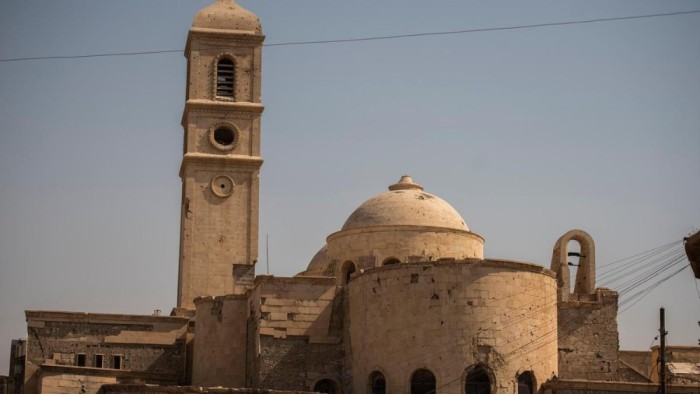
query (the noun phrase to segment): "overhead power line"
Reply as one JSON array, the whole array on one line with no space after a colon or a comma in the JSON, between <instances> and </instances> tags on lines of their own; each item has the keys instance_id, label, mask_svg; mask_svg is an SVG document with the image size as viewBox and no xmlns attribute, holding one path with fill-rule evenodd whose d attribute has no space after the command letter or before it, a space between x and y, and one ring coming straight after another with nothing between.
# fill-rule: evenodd
<instances>
[{"instance_id":1,"label":"overhead power line","mask_svg":"<svg viewBox=\"0 0 700 394\"><path fill-rule=\"evenodd\" d=\"M267 44L263 46L282 46L299 45L322 44L351 42L408 38L427 36L462 34L482 32L524 29L547 27L568 25L594 23L647 18L673 16L687 14L700 13L700 10L691 10L669 13L662 13L641 15L620 17L602 18L583 20L545 23L525 25L519 25L503 27L495 27L448 31L407 34L386 36L382 36L359 38L328 40L278 43Z\"/></svg>"},{"instance_id":2,"label":"overhead power line","mask_svg":"<svg viewBox=\"0 0 700 394\"><path fill-rule=\"evenodd\" d=\"M569 21L498 27L493 27L447 31L418 33L395 35L326 40L304 41L273 43L262 45L265 47L272 47L302 45L313 45L370 41L420 37L462 34L497 31L501 31L538 28L582 24L607 22L638 19L675 16L700 13L700 10L688 10L675 12L616 17ZM0 59L0 62L14 62L36 60L69 59L100 57L131 56L147 55L182 52L184 49L175 49L171 50L162 50L131 52L123 52L77 55L68 55L10 58L4 59Z\"/></svg>"}]
</instances>

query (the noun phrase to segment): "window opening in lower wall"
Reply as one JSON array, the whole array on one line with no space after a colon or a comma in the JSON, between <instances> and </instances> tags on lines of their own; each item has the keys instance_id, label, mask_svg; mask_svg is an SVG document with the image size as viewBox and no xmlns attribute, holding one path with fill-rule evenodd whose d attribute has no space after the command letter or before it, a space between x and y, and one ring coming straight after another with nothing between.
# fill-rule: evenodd
<instances>
[{"instance_id":1,"label":"window opening in lower wall","mask_svg":"<svg viewBox=\"0 0 700 394\"><path fill-rule=\"evenodd\" d=\"M84 354L76 354L76 358L75 365L81 367L85 367L86 365L86 355Z\"/></svg>"},{"instance_id":2,"label":"window opening in lower wall","mask_svg":"<svg viewBox=\"0 0 700 394\"><path fill-rule=\"evenodd\" d=\"M94 357L94 367L97 368L103 368L103 364L104 356L101 354L96 354Z\"/></svg>"},{"instance_id":3,"label":"window opening in lower wall","mask_svg":"<svg viewBox=\"0 0 700 394\"><path fill-rule=\"evenodd\" d=\"M369 394L386 394L386 381L384 376L380 371L375 371L370 374L369 381Z\"/></svg>"},{"instance_id":4,"label":"window opening in lower wall","mask_svg":"<svg viewBox=\"0 0 700 394\"><path fill-rule=\"evenodd\" d=\"M535 394L534 387L535 387L533 375L531 371L526 371L518 376L518 394Z\"/></svg>"},{"instance_id":5,"label":"window opening in lower wall","mask_svg":"<svg viewBox=\"0 0 700 394\"><path fill-rule=\"evenodd\" d=\"M120 355L113 355L112 358L112 368L115 369L122 369L122 356Z\"/></svg>"},{"instance_id":6,"label":"window opening in lower wall","mask_svg":"<svg viewBox=\"0 0 700 394\"><path fill-rule=\"evenodd\" d=\"M487 372L483 366L478 365L469 372L466 379L465 390L466 394L491 394L491 381L489 376Z\"/></svg>"},{"instance_id":7,"label":"window opening in lower wall","mask_svg":"<svg viewBox=\"0 0 700 394\"><path fill-rule=\"evenodd\" d=\"M386 259L383 264L384 266L389 265L399 264L401 262L397 259L392 257L387 259Z\"/></svg>"},{"instance_id":8,"label":"window opening in lower wall","mask_svg":"<svg viewBox=\"0 0 700 394\"><path fill-rule=\"evenodd\" d=\"M430 371L426 369L419 369L412 374L411 381L411 394L434 394L436 391L436 380L434 374Z\"/></svg>"},{"instance_id":9,"label":"window opening in lower wall","mask_svg":"<svg viewBox=\"0 0 700 394\"><path fill-rule=\"evenodd\" d=\"M336 384L333 380L327 379L322 379L315 384L313 391L328 394L335 394L339 393Z\"/></svg>"}]
</instances>

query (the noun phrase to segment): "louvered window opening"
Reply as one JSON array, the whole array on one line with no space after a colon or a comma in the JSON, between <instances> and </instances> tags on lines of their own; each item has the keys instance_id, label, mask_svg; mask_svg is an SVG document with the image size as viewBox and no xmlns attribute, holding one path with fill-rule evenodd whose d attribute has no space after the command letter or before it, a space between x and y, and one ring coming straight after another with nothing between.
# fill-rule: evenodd
<instances>
[{"instance_id":1,"label":"louvered window opening","mask_svg":"<svg viewBox=\"0 0 700 394\"><path fill-rule=\"evenodd\" d=\"M217 67L217 84L216 95L222 97L227 97L234 98L234 65L232 61L228 59L223 59L218 62Z\"/></svg>"}]
</instances>

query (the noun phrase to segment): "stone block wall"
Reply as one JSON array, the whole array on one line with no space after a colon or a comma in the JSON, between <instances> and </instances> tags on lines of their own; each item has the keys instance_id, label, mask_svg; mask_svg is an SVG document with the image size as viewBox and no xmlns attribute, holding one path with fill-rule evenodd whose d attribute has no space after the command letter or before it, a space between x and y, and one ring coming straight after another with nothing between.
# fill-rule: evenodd
<instances>
[{"instance_id":1,"label":"stone block wall","mask_svg":"<svg viewBox=\"0 0 700 394\"><path fill-rule=\"evenodd\" d=\"M196 319L197 323L194 347L192 385L203 386L246 387L247 325L248 309L247 302L249 298L245 295L229 295L214 298L210 297L202 297L195 300L197 310Z\"/></svg>"},{"instance_id":2,"label":"stone block wall","mask_svg":"<svg viewBox=\"0 0 700 394\"><path fill-rule=\"evenodd\" d=\"M42 373L40 384L39 393L44 394L58 394L75 393L94 394L98 393L101 387L106 384L113 384L118 382L117 378L113 376L94 376L71 373Z\"/></svg>"},{"instance_id":3,"label":"stone block wall","mask_svg":"<svg viewBox=\"0 0 700 394\"><path fill-rule=\"evenodd\" d=\"M366 228L346 230L331 234L328 238L328 258L333 264L338 264L348 261L353 261L358 269L366 269L382 266L387 259L397 259L401 262L417 262L450 258L457 259L474 258L479 259L483 258L483 238L473 233L466 231L418 226L379 226L375 228Z\"/></svg>"},{"instance_id":4,"label":"stone block wall","mask_svg":"<svg viewBox=\"0 0 700 394\"><path fill-rule=\"evenodd\" d=\"M527 370L534 374L536 386L557 372L557 312L556 280L553 273L539 266L515 262L491 260L397 264L368 271L351 279L347 286L349 311L346 323L346 365L352 365L351 385L344 392L362 393L367 391L368 378L374 370L384 375L388 392L410 393L410 379L415 370L429 369L435 376L438 393L464 393L465 374L474 365L484 365L492 374L492 390L510 393L517 391L516 377Z\"/></svg>"},{"instance_id":5,"label":"stone block wall","mask_svg":"<svg viewBox=\"0 0 700 394\"><path fill-rule=\"evenodd\" d=\"M298 391L280 391L264 389L246 388L232 388L210 387L184 386L176 386L162 387L139 385L104 385L100 394L117 394L121 393L140 394L206 394L309 394L308 392Z\"/></svg>"},{"instance_id":6,"label":"stone block wall","mask_svg":"<svg viewBox=\"0 0 700 394\"><path fill-rule=\"evenodd\" d=\"M651 382L651 375L653 363L652 352L650 351L621 351L619 353L618 377L620 381L631 382Z\"/></svg>"},{"instance_id":7,"label":"stone block wall","mask_svg":"<svg viewBox=\"0 0 700 394\"><path fill-rule=\"evenodd\" d=\"M316 382L322 379L330 379L339 384L342 371L343 354L342 345L342 322L343 304L334 278L276 278L268 276L261 276L256 279L256 287L251 296L249 328L257 333L256 338L258 353L253 353L249 365L253 366L250 377L252 386L274 389L311 390Z\"/></svg>"},{"instance_id":8,"label":"stone block wall","mask_svg":"<svg viewBox=\"0 0 700 394\"><path fill-rule=\"evenodd\" d=\"M672 346L666 346L667 378L667 383L698 386L700 382L700 346ZM651 378L653 382L660 382L659 368L653 366L658 366L660 357L659 346L657 345L652 347L651 352L651 360L650 364L652 369Z\"/></svg>"},{"instance_id":9,"label":"stone block wall","mask_svg":"<svg viewBox=\"0 0 700 394\"><path fill-rule=\"evenodd\" d=\"M610 382L577 380L556 380L543 383L542 394L646 394L659 394L659 385L651 383L621 382ZM678 385L668 385L666 392L670 394L695 394L699 393L697 385L688 386Z\"/></svg>"},{"instance_id":10,"label":"stone block wall","mask_svg":"<svg viewBox=\"0 0 700 394\"><path fill-rule=\"evenodd\" d=\"M12 378L11 378L7 376L0 376L0 394L13 394L12 386Z\"/></svg>"},{"instance_id":11,"label":"stone block wall","mask_svg":"<svg viewBox=\"0 0 700 394\"><path fill-rule=\"evenodd\" d=\"M617 320L617 311L618 293L605 289L597 289L594 294L571 294L568 301L559 301L558 317L559 341L558 345L559 365L559 377L563 379L584 379L596 381L613 381L619 379L618 374L619 342Z\"/></svg>"},{"instance_id":12,"label":"stone block wall","mask_svg":"<svg viewBox=\"0 0 700 394\"><path fill-rule=\"evenodd\" d=\"M44 384L55 386L51 377L45 384L45 372L53 367L65 367L76 368L70 373L81 374L80 370L101 370L146 372L148 380L177 382L185 379L186 351L186 336L189 319L181 317L124 315L61 312L27 311L28 334L25 367L25 393L34 393L39 391ZM121 364L119 370L114 368L115 355L121 357ZM84 355L85 366L78 366L78 354ZM102 365L96 365L96 355L102 355Z\"/></svg>"}]
</instances>

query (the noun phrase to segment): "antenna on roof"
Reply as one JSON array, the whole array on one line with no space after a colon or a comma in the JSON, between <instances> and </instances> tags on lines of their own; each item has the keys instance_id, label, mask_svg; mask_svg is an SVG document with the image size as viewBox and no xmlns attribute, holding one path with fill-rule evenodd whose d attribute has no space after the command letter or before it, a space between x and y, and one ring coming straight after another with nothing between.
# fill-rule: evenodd
<instances>
[{"instance_id":1,"label":"antenna on roof","mask_svg":"<svg viewBox=\"0 0 700 394\"><path fill-rule=\"evenodd\" d=\"M266 233L266 262L267 274L268 276L270 272L269 269L269 233Z\"/></svg>"}]
</instances>

